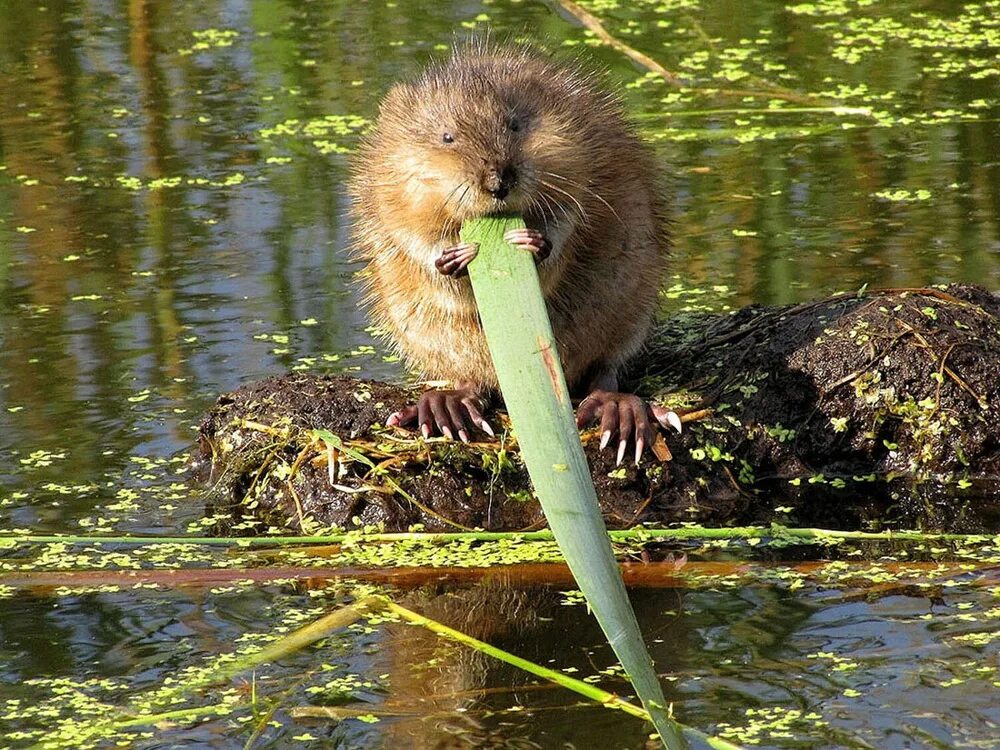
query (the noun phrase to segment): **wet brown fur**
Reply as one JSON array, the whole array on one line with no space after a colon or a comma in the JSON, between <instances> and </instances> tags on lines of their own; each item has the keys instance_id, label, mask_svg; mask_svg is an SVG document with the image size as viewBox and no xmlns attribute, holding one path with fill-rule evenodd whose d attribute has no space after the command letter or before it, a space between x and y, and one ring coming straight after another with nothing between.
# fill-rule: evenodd
<instances>
[{"instance_id":1,"label":"wet brown fur","mask_svg":"<svg viewBox=\"0 0 1000 750\"><path fill-rule=\"evenodd\" d=\"M495 375L468 280L440 275L433 263L443 249L459 243L458 231L464 219L499 211L522 213L529 226L544 231L556 247L538 268L563 366L571 389L585 387L593 376L615 371L639 349L653 319L668 242L652 156L630 128L619 100L578 64L558 62L528 47L477 44L457 49L451 59L431 67L414 82L397 84L384 99L376 125L359 150L352 179L354 242L356 256L366 261L367 302L373 319L408 362L430 379L468 383L483 391L496 389ZM485 172L509 163L518 171L518 183L504 202L498 201L482 187ZM441 143L444 131L454 134L454 144Z\"/></svg>"}]
</instances>

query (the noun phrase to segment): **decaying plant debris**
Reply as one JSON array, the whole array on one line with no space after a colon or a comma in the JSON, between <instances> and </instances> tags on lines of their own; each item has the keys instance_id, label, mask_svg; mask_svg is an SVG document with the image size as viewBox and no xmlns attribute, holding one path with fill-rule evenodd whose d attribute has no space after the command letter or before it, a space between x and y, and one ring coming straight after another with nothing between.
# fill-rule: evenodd
<instances>
[{"instance_id":1,"label":"decaying plant debris","mask_svg":"<svg viewBox=\"0 0 1000 750\"><path fill-rule=\"evenodd\" d=\"M595 434L584 433L585 447L608 526L620 528L642 522L788 522L847 527L875 524L968 530L995 529L1000 519L1000 298L980 288L955 285L947 288L876 291L781 308L748 307L732 315L681 316L661 325L630 375L640 392L689 416L684 434L666 436L673 458L663 463L648 455L639 466L615 466L613 450L599 452ZM201 454L209 469L212 503L232 518L231 531L244 534L269 525L292 529L379 524L392 531L420 523L430 530L473 528L511 530L540 528L545 523L510 435L465 445L380 427L388 415L414 396L414 390L371 381L297 373L253 383L221 397L201 426Z\"/></svg>"}]
</instances>

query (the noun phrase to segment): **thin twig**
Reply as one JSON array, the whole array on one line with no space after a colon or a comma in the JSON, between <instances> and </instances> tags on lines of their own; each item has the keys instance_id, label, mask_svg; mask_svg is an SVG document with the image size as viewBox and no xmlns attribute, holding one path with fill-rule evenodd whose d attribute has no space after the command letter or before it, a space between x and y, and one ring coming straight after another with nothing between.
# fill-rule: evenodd
<instances>
[{"instance_id":1,"label":"thin twig","mask_svg":"<svg viewBox=\"0 0 1000 750\"><path fill-rule=\"evenodd\" d=\"M805 104L826 103L817 97L792 91L761 79L757 81L768 87L767 91L737 90L712 87L697 87L667 69L661 64L644 53L632 47L608 32L599 18L572 0L550 0L592 32L604 43L623 54L641 67L661 77L669 84L676 87L694 91L717 93L728 96L779 99Z\"/></svg>"},{"instance_id":2,"label":"thin twig","mask_svg":"<svg viewBox=\"0 0 1000 750\"><path fill-rule=\"evenodd\" d=\"M600 40L623 54L644 68L659 75L672 85L685 88L689 85L677 75L668 70L652 58L626 44L609 33L597 17L572 0L554 0L554 2L575 18L586 28L594 33Z\"/></svg>"}]
</instances>

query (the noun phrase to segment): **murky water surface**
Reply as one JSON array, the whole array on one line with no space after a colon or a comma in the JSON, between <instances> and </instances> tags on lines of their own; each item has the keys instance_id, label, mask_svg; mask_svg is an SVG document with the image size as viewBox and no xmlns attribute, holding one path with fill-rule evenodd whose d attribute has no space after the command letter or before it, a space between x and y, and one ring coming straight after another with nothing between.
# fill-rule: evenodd
<instances>
[{"instance_id":1,"label":"murky water surface","mask_svg":"<svg viewBox=\"0 0 1000 750\"><path fill-rule=\"evenodd\" d=\"M970 281L997 287L1000 273L1000 3L833 1L795 4L684 0L584 3L618 39L658 61L688 85L667 85L595 39L558 2L142 2L13 2L0 5L0 527L43 533L199 533L204 509L185 484L182 467L200 415L220 392L293 367L394 379L404 375L366 331L347 259L344 180L352 149L387 87L462 36L490 26L584 54L607 68L670 176L677 241L663 310L792 302L841 290ZM359 628L265 668L224 694L245 705L234 713L73 737L74 729L232 648L242 649L320 616L351 593L347 585L309 588L299 584L19 589L0 581L0 742L12 748L65 737L65 746L120 743L140 747L644 747L646 728L627 715L578 703L574 697L406 625ZM681 721L744 743L778 747L995 747L1000 730L998 651L1000 584L988 571L947 572L929 587L882 587L873 572L842 586L775 567L773 575L636 593L637 609ZM477 585L406 594L411 605L530 658L627 693L599 634L581 606L565 606L559 593ZM70 548L10 549L3 569L128 564ZM251 564L231 554L177 550L158 563ZM305 717L295 710L313 705L354 707L343 721ZM176 704L210 705L218 694Z\"/></svg>"}]
</instances>

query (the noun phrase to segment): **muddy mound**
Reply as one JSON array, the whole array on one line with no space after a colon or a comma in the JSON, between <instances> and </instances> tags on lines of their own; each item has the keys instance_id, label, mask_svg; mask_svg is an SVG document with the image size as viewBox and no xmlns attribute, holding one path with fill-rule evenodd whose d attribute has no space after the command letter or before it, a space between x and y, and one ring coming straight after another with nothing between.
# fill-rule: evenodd
<instances>
[{"instance_id":1,"label":"muddy mound","mask_svg":"<svg viewBox=\"0 0 1000 750\"><path fill-rule=\"evenodd\" d=\"M684 434L667 436L673 458L663 463L648 455L639 466L615 466L612 451L599 452L595 433L583 433L584 446L609 528L644 522L758 523L772 520L845 528L899 526L971 530L1000 527L1000 298L977 287L953 286L946 289L885 290L780 308L748 307L732 315L679 317L664 321L628 374L637 390L657 402L670 404L687 419ZM234 533L252 533L269 527L304 529L333 525L348 528L375 523L396 531L421 523L428 530L539 528L545 524L503 413L494 413L493 422L509 429L502 438L463 445L382 427L388 415L413 398L415 390L370 381L296 373L249 384L220 398L201 426L200 454L210 481L212 507Z\"/></svg>"}]
</instances>

